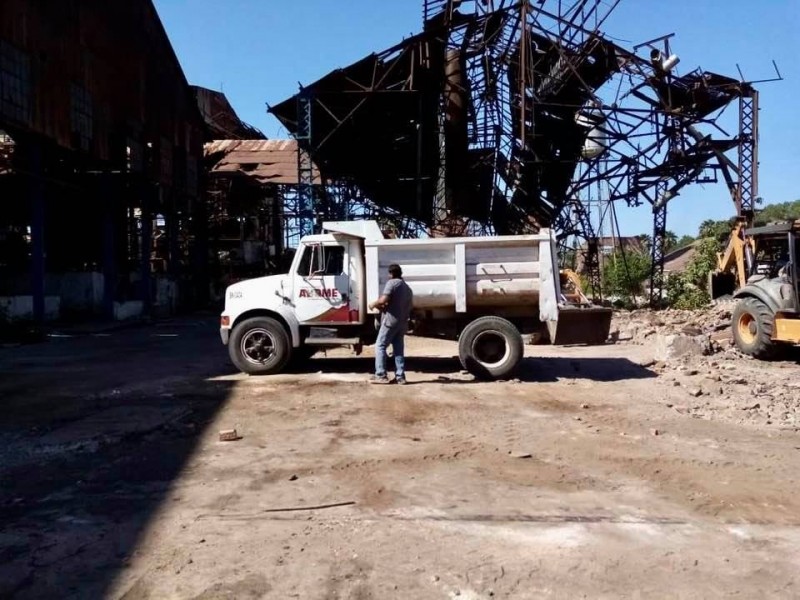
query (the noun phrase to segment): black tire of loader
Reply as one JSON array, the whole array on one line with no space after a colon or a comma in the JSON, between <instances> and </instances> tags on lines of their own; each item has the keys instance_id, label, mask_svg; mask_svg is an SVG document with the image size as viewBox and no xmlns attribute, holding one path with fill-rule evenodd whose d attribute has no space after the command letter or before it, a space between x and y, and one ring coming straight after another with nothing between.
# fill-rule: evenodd
<instances>
[{"instance_id":1,"label":"black tire of loader","mask_svg":"<svg viewBox=\"0 0 800 600\"><path fill-rule=\"evenodd\" d=\"M281 323L274 319L267 317L254 317L237 324L233 330L228 346L230 359L239 370L250 375L268 375L280 373L287 365L292 353L292 348L289 334ZM242 341L249 333L260 329L269 336L274 345L274 353L262 363L252 362L244 353L242 347Z\"/></svg>"},{"instance_id":2,"label":"black tire of loader","mask_svg":"<svg viewBox=\"0 0 800 600\"><path fill-rule=\"evenodd\" d=\"M774 329L774 313L768 306L758 299L751 297L747 297L738 302L733 312L731 325L736 346L743 353L762 360L768 360L776 357L779 353L780 347L771 340ZM756 331L751 340L746 339L739 330L741 319L750 320L754 324Z\"/></svg>"},{"instance_id":3,"label":"black tire of loader","mask_svg":"<svg viewBox=\"0 0 800 600\"><path fill-rule=\"evenodd\" d=\"M500 317L488 316L479 318L466 325L459 338L459 356L462 367L480 379L494 379L509 378L518 367L523 355L524 349L522 337L518 329L510 322ZM485 356L481 356L481 349L476 347L480 340L487 337L496 344L501 339L503 343L503 355L498 361L489 362Z\"/></svg>"}]
</instances>

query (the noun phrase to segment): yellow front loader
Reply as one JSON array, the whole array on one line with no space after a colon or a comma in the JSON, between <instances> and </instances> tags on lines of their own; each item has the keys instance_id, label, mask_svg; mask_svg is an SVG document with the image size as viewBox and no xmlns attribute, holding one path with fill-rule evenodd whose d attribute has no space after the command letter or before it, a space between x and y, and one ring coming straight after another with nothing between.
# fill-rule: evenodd
<instances>
[{"instance_id":1,"label":"yellow front loader","mask_svg":"<svg viewBox=\"0 0 800 600\"><path fill-rule=\"evenodd\" d=\"M709 289L712 300L730 294L738 300L732 319L732 330L735 343L743 353L762 359L773 358L785 344L800 344L800 291L798 287L800 256L800 221L747 229L743 221L736 224L725 252L718 255L718 269L710 275Z\"/></svg>"}]
</instances>

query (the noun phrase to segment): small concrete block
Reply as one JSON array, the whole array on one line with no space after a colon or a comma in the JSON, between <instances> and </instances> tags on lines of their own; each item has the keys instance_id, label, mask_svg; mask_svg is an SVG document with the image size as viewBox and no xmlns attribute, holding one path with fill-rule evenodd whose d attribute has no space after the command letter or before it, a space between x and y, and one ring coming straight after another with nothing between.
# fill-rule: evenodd
<instances>
[{"instance_id":1,"label":"small concrete block","mask_svg":"<svg viewBox=\"0 0 800 600\"><path fill-rule=\"evenodd\" d=\"M239 436L236 429L231 429L229 430L221 430L219 433L219 441L235 441L241 439L241 436Z\"/></svg>"}]
</instances>

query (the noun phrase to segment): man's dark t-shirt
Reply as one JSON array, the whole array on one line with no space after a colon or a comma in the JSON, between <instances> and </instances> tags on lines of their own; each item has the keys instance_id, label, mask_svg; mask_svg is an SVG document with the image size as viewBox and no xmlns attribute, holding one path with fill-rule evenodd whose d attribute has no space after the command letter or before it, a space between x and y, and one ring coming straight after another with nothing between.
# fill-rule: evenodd
<instances>
[{"instance_id":1,"label":"man's dark t-shirt","mask_svg":"<svg viewBox=\"0 0 800 600\"><path fill-rule=\"evenodd\" d=\"M387 281L383 293L389 300L382 319L382 324L390 328L392 328L399 324L406 326L410 315L413 303L413 293L411 289L402 278L395 278Z\"/></svg>"}]
</instances>

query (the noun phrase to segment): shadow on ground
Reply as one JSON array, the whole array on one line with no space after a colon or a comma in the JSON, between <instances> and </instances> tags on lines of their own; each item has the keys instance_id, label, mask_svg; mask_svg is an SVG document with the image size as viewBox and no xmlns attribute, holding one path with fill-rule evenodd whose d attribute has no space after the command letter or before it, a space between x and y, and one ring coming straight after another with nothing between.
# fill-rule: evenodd
<instances>
[{"instance_id":1,"label":"shadow on ground","mask_svg":"<svg viewBox=\"0 0 800 600\"><path fill-rule=\"evenodd\" d=\"M619 358L569 358L548 357L544 358L524 358L513 378L525 382L554 382L565 379L585 379L601 382L610 382L634 379L654 378L658 376L652 371L627 359ZM457 357L406 357L406 371L422 377L413 376L414 383L456 383L465 384L474 383L474 379L461 370L461 365ZM367 376L374 371L374 360L370 358L352 357L354 358L312 358L306 365L296 368L293 372L298 374L309 373L358 373ZM468 378L454 377L453 373L463 373ZM390 363L388 370L393 373L393 367ZM438 376L432 378L424 377L427 375Z\"/></svg>"},{"instance_id":2,"label":"shadow on ground","mask_svg":"<svg viewBox=\"0 0 800 600\"><path fill-rule=\"evenodd\" d=\"M229 396L233 382L215 381L215 377L233 372L218 341L213 324L187 319L167 328L145 328L107 336L72 339L0 352L0 543L0 598L102 598L137 550L142 536L165 502L170 501L171 490L203 436L215 434L206 430Z\"/></svg>"},{"instance_id":3,"label":"shadow on ground","mask_svg":"<svg viewBox=\"0 0 800 600\"><path fill-rule=\"evenodd\" d=\"M217 337L216 323L199 319L188 319L106 335L56 339L44 344L0 351L0 598L103 598L137 553L148 551L141 547L143 536L166 504L177 500L181 490L175 484L202 440L218 434L209 427L228 400L235 382L223 376L234 372ZM612 358L526 358L516 376L523 382L543 382L573 379L616 381L654 377L652 372L627 360ZM457 358L408 357L408 368L419 382L471 384L473 379L463 374ZM371 358L313 358L306 366L306 373L370 373L374 365Z\"/></svg>"}]
</instances>

